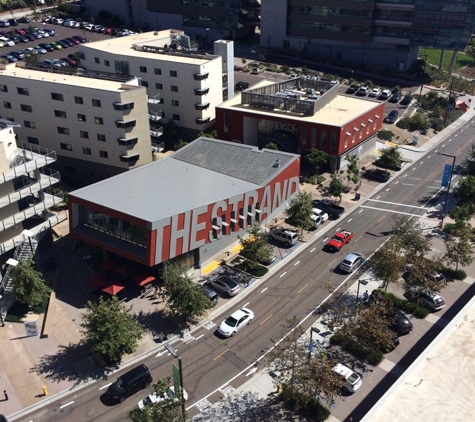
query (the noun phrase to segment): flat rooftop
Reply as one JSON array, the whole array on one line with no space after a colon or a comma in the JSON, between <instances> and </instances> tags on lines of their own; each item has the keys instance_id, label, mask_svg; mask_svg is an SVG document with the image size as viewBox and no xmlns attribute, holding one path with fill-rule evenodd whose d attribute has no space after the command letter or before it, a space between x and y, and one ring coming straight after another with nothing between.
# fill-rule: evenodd
<instances>
[{"instance_id":1,"label":"flat rooftop","mask_svg":"<svg viewBox=\"0 0 475 422\"><path fill-rule=\"evenodd\" d=\"M126 55L131 57L144 58L155 60L185 63L191 64L200 65L215 59L218 56L212 55L205 55L197 53L180 50L170 50L170 54L166 53L152 52L141 50L141 46L158 47L164 47L164 45L170 45L172 34L179 34L184 31L172 30L164 30L160 31L153 31L135 34L123 37L116 37L79 45L80 51L87 50L95 50L109 52L120 55Z\"/></svg>"},{"instance_id":2,"label":"flat rooftop","mask_svg":"<svg viewBox=\"0 0 475 422\"><path fill-rule=\"evenodd\" d=\"M152 223L177 214L254 190L264 185L293 162L301 160L299 155L266 149L260 150L256 147L201 137L168 157L72 192L70 196L84 200Z\"/></svg>"},{"instance_id":3,"label":"flat rooftop","mask_svg":"<svg viewBox=\"0 0 475 422\"><path fill-rule=\"evenodd\" d=\"M138 81L135 77L131 76L128 82L98 78L81 76L78 74L72 74L53 72L49 72L46 70L39 70L23 67L21 63L18 67L16 62L10 64L0 65L0 75L11 76L11 77L28 79L46 82L60 83L63 85L69 85L73 87L95 89L99 90L124 92L133 89L146 89L138 85ZM126 88L122 87L126 84Z\"/></svg>"},{"instance_id":4,"label":"flat rooftop","mask_svg":"<svg viewBox=\"0 0 475 422\"><path fill-rule=\"evenodd\" d=\"M282 119L288 119L293 121L297 119L303 122L318 123L341 127L349 123L360 116L379 106L380 102L358 97L343 95L339 94L315 114L310 116L305 116L295 113L279 110L267 110L259 108L254 108L248 105L243 105L241 101L241 92L229 100L220 105L219 108L224 109L242 110L250 114L278 117ZM275 81L264 80L248 89L251 90L275 84Z\"/></svg>"}]
</instances>

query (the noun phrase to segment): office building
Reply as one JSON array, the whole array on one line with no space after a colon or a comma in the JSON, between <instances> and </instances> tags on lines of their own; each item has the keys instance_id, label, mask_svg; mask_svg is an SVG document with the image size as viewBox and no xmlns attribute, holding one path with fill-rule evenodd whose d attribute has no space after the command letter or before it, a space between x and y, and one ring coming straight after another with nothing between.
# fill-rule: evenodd
<instances>
[{"instance_id":1,"label":"office building","mask_svg":"<svg viewBox=\"0 0 475 422\"><path fill-rule=\"evenodd\" d=\"M82 184L86 184L112 176L152 161L150 130L146 89L138 85L138 80L128 75L69 72L68 69L59 71L33 68L21 62L0 66L0 89L2 96L0 111L2 117L21 124L16 130L19 142L37 145L57 152L57 161L53 166L61 172L63 179Z\"/></svg>"},{"instance_id":2,"label":"office building","mask_svg":"<svg viewBox=\"0 0 475 422\"><path fill-rule=\"evenodd\" d=\"M201 137L168 157L117 176L72 192L69 196L70 232L73 236L85 242L147 266L152 267L169 260L179 260L190 268L199 268L229 245L235 243L255 221L264 222L282 211L299 188L300 157L294 154L264 149ZM155 181L153 189L149 181Z\"/></svg>"},{"instance_id":3,"label":"office building","mask_svg":"<svg viewBox=\"0 0 475 422\"><path fill-rule=\"evenodd\" d=\"M279 149L293 153L304 154L314 148L325 151L330 157L330 165L333 171L346 166L346 154L355 154L359 156L373 149L376 141L376 133L381 129L384 116L384 103L364 97L342 95L338 93L339 83L322 81L311 78L300 77L277 83L264 81L252 87L217 107L216 114L216 127L218 138L232 142L264 147L271 142L276 143Z\"/></svg>"},{"instance_id":4,"label":"office building","mask_svg":"<svg viewBox=\"0 0 475 422\"><path fill-rule=\"evenodd\" d=\"M389 1L375 0L274 0L262 2L261 48L301 55L319 61L338 62L346 66L362 67L367 66L374 68L406 71L417 58L420 46L463 50L469 40L475 26L475 0L393 0Z\"/></svg>"},{"instance_id":5,"label":"office building","mask_svg":"<svg viewBox=\"0 0 475 422\"><path fill-rule=\"evenodd\" d=\"M234 61L233 42L220 40L213 44L215 54L199 54L189 36L182 31L168 29L158 32L150 32L121 37L80 45L79 50L83 57L82 63L89 71L110 72L133 75L140 79L141 86L146 88L150 101L155 101L157 105L151 108L153 114L164 122L172 120L181 128L184 139L189 140L195 139L199 132L213 125L215 116L215 107L234 93Z\"/></svg>"}]
</instances>

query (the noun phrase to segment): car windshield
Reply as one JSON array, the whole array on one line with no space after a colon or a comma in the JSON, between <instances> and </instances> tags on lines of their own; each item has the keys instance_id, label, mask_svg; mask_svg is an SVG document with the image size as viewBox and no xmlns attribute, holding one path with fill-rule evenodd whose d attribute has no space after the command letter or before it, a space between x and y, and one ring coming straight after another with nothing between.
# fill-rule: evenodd
<instances>
[{"instance_id":1,"label":"car windshield","mask_svg":"<svg viewBox=\"0 0 475 422\"><path fill-rule=\"evenodd\" d=\"M227 285L230 289L235 289L233 288L237 287L237 283L233 280L229 278L222 278L221 281Z\"/></svg>"},{"instance_id":2,"label":"car windshield","mask_svg":"<svg viewBox=\"0 0 475 422\"><path fill-rule=\"evenodd\" d=\"M344 259L346 260L343 260L342 264L344 265L351 266L352 262L348 260Z\"/></svg>"},{"instance_id":3,"label":"car windshield","mask_svg":"<svg viewBox=\"0 0 475 422\"><path fill-rule=\"evenodd\" d=\"M357 374L353 372L348 379L348 380L352 385L356 383L357 382L359 377L358 376Z\"/></svg>"},{"instance_id":4,"label":"car windshield","mask_svg":"<svg viewBox=\"0 0 475 422\"><path fill-rule=\"evenodd\" d=\"M225 320L225 324L226 324L231 327L236 327L238 321L232 316L230 316Z\"/></svg>"},{"instance_id":5,"label":"car windshield","mask_svg":"<svg viewBox=\"0 0 475 422\"><path fill-rule=\"evenodd\" d=\"M434 279L437 283L438 282L444 281L444 276L442 274L438 273L434 275Z\"/></svg>"},{"instance_id":6,"label":"car windshield","mask_svg":"<svg viewBox=\"0 0 475 422\"><path fill-rule=\"evenodd\" d=\"M443 304L445 303L443 299L440 297L435 297L434 300L436 304Z\"/></svg>"},{"instance_id":7,"label":"car windshield","mask_svg":"<svg viewBox=\"0 0 475 422\"><path fill-rule=\"evenodd\" d=\"M152 399L151 401L151 396L147 396L144 400L143 398L143 405L146 406L151 406L153 403Z\"/></svg>"},{"instance_id":8,"label":"car windshield","mask_svg":"<svg viewBox=\"0 0 475 422\"><path fill-rule=\"evenodd\" d=\"M122 378L118 378L116 382L116 386L118 389L122 389L123 383L123 382Z\"/></svg>"},{"instance_id":9,"label":"car windshield","mask_svg":"<svg viewBox=\"0 0 475 422\"><path fill-rule=\"evenodd\" d=\"M173 391L169 388L166 391L166 393L169 399L174 399L175 397L175 395Z\"/></svg>"},{"instance_id":10,"label":"car windshield","mask_svg":"<svg viewBox=\"0 0 475 422\"><path fill-rule=\"evenodd\" d=\"M333 240L338 241L338 243L341 239L340 236L336 235L334 235L332 239Z\"/></svg>"}]
</instances>

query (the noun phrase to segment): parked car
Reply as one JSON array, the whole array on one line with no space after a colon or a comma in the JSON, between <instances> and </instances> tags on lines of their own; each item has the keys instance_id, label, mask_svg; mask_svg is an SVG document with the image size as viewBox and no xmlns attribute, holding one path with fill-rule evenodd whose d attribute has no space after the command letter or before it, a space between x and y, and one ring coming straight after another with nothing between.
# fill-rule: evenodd
<instances>
[{"instance_id":1,"label":"parked car","mask_svg":"<svg viewBox=\"0 0 475 422\"><path fill-rule=\"evenodd\" d=\"M149 369L145 364L141 364L120 376L115 382L110 385L107 391L107 396L113 401L123 402L125 398L144 388L149 387L153 380Z\"/></svg>"},{"instance_id":2,"label":"parked car","mask_svg":"<svg viewBox=\"0 0 475 422\"><path fill-rule=\"evenodd\" d=\"M1 38L0 39L0 40L4 42L6 46L14 46L15 44L15 42L8 38L3 37Z\"/></svg>"},{"instance_id":3,"label":"parked car","mask_svg":"<svg viewBox=\"0 0 475 422\"><path fill-rule=\"evenodd\" d=\"M78 39L71 37L70 38L66 38L65 41L68 41L73 43L73 45L77 45L81 43Z\"/></svg>"},{"instance_id":4,"label":"parked car","mask_svg":"<svg viewBox=\"0 0 475 422\"><path fill-rule=\"evenodd\" d=\"M73 36L70 38L78 40L81 43L85 43L87 41L84 37L76 35L74 36Z\"/></svg>"},{"instance_id":5,"label":"parked car","mask_svg":"<svg viewBox=\"0 0 475 422\"><path fill-rule=\"evenodd\" d=\"M72 28L76 27L76 22L72 20L64 22L64 26L67 27L74 27Z\"/></svg>"},{"instance_id":6,"label":"parked car","mask_svg":"<svg viewBox=\"0 0 475 422\"><path fill-rule=\"evenodd\" d=\"M389 99L389 98L391 95L391 91L387 89L381 92L380 99L384 100Z\"/></svg>"},{"instance_id":7,"label":"parked car","mask_svg":"<svg viewBox=\"0 0 475 422\"><path fill-rule=\"evenodd\" d=\"M398 103L400 101L401 97L401 93L398 91L394 93L393 94L388 101L391 103Z\"/></svg>"},{"instance_id":8,"label":"parked car","mask_svg":"<svg viewBox=\"0 0 475 422\"><path fill-rule=\"evenodd\" d=\"M353 93L357 92L360 88L361 87L357 84L351 84L348 88L346 92L349 93Z\"/></svg>"},{"instance_id":9,"label":"parked car","mask_svg":"<svg viewBox=\"0 0 475 422\"><path fill-rule=\"evenodd\" d=\"M61 25L64 21L63 19L59 18L53 18L53 23L57 25Z\"/></svg>"},{"instance_id":10,"label":"parked car","mask_svg":"<svg viewBox=\"0 0 475 422\"><path fill-rule=\"evenodd\" d=\"M151 394L142 400L138 402L138 407L142 412L145 407L151 406L164 400L168 398L177 404L180 404L179 398L175 396L174 386L170 386L165 392L166 396L160 396L155 392ZM183 397L184 401L188 401L188 393L183 388Z\"/></svg>"},{"instance_id":11,"label":"parked car","mask_svg":"<svg viewBox=\"0 0 475 422\"><path fill-rule=\"evenodd\" d=\"M238 91L242 91L248 88L249 88L250 84L248 82L240 81L235 84L235 90Z\"/></svg>"},{"instance_id":12,"label":"parked car","mask_svg":"<svg viewBox=\"0 0 475 422\"><path fill-rule=\"evenodd\" d=\"M26 33L26 31L25 30L21 28L18 28L15 30L17 34L21 35L25 35Z\"/></svg>"},{"instance_id":13,"label":"parked car","mask_svg":"<svg viewBox=\"0 0 475 422\"><path fill-rule=\"evenodd\" d=\"M54 46L49 43L39 43L41 44L37 45L48 52L50 52L54 50Z\"/></svg>"},{"instance_id":14,"label":"parked car","mask_svg":"<svg viewBox=\"0 0 475 422\"><path fill-rule=\"evenodd\" d=\"M56 35L56 31L54 29L50 28L46 28L45 27L44 32L49 34L49 36L54 36Z\"/></svg>"},{"instance_id":15,"label":"parked car","mask_svg":"<svg viewBox=\"0 0 475 422\"><path fill-rule=\"evenodd\" d=\"M254 313L250 309L246 308L241 309L236 311L232 314L224 321L221 324L218 328L218 333L224 337L231 337L246 326L250 325L251 322L254 317Z\"/></svg>"},{"instance_id":16,"label":"parked car","mask_svg":"<svg viewBox=\"0 0 475 422\"><path fill-rule=\"evenodd\" d=\"M9 27L10 25L10 23L6 20L0 20L0 27Z\"/></svg>"},{"instance_id":17,"label":"parked car","mask_svg":"<svg viewBox=\"0 0 475 422\"><path fill-rule=\"evenodd\" d=\"M63 43L67 44L67 46L71 47L77 44L71 40L67 38L59 40L59 42L63 42Z\"/></svg>"},{"instance_id":18,"label":"parked car","mask_svg":"<svg viewBox=\"0 0 475 422\"><path fill-rule=\"evenodd\" d=\"M268 236L270 240L278 241L288 247L295 245L298 241L298 235L295 233L287 230L277 229L272 229L274 230L270 230Z\"/></svg>"},{"instance_id":19,"label":"parked car","mask_svg":"<svg viewBox=\"0 0 475 422\"><path fill-rule=\"evenodd\" d=\"M61 44L58 42L51 42L49 43L51 47L55 50L61 50L63 48Z\"/></svg>"},{"instance_id":20,"label":"parked car","mask_svg":"<svg viewBox=\"0 0 475 422\"><path fill-rule=\"evenodd\" d=\"M357 270L357 269L361 267L365 261L365 258L363 254L355 252L350 252L352 253L347 254L343 261L339 264L339 269L346 273L351 273Z\"/></svg>"},{"instance_id":21,"label":"parked car","mask_svg":"<svg viewBox=\"0 0 475 422\"><path fill-rule=\"evenodd\" d=\"M413 324L409 319L403 312L399 310L395 310L392 316L393 323L390 328L398 334L399 336L407 334L413 330Z\"/></svg>"},{"instance_id":22,"label":"parked car","mask_svg":"<svg viewBox=\"0 0 475 422\"><path fill-rule=\"evenodd\" d=\"M241 291L241 287L239 283L233 279L225 275L221 275L217 274L217 275L212 276L208 279L208 283L210 284L212 288L221 292L225 294L229 297L235 296Z\"/></svg>"},{"instance_id":23,"label":"parked car","mask_svg":"<svg viewBox=\"0 0 475 422\"><path fill-rule=\"evenodd\" d=\"M30 23L30 19L26 17L21 17L17 19L18 24L19 23L23 23L25 24Z\"/></svg>"},{"instance_id":24,"label":"parked car","mask_svg":"<svg viewBox=\"0 0 475 422\"><path fill-rule=\"evenodd\" d=\"M9 19L8 21L11 27L12 26L18 26L18 22L17 19L13 18Z\"/></svg>"},{"instance_id":25,"label":"parked car","mask_svg":"<svg viewBox=\"0 0 475 422\"><path fill-rule=\"evenodd\" d=\"M412 102L413 98L414 97L410 94L407 95L406 94L402 100L401 100L400 104L403 105L408 105Z\"/></svg>"},{"instance_id":26,"label":"parked car","mask_svg":"<svg viewBox=\"0 0 475 422\"><path fill-rule=\"evenodd\" d=\"M345 208L338 205L333 204L332 200L327 199L324 199L320 200L313 200L312 202L312 206L316 208L318 208L327 213L331 219L337 219L342 216L345 212Z\"/></svg>"},{"instance_id":27,"label":"parked car","mask_svg":"<svg viewBox=\"0 0 475 422\"><path fill-rule=\"evenodd\" d=\"M313 209L312 207L312 213L315 214L319 215L321 218L323 223L329 219L329 215L325 212L322 210L318 208L314 207Z\"/></svg>"},{"instance_id":28,"label":"parked car","mask_svg":"<svg viewBox=\"0 0 475 422\"><path fill-rule=\"evenodd\" d=\"M407 292L408 298L416 301L424 305L433 311L437 311L441 309L446 306L445 300L437 293L430 292L419 287L411 287Z\"/></svg>"},{"instance_id":29,"label":"parked car","mask_svg":"<svg viewBox=\"0 0 475 422\"><path fill-rule=\"evenodd\" d=\"M378 97L381 93L381 89L377 88L373 88L369 94L370 97Z\"/></svg>"},{"instance_id":30,"label":"parked car","mask_svg":"<svg viewBox=\"0 0 475 422\"><path fill-rule=\"evenodd\" d=\"M45 59L43 62L44 65L48 67L57 68L61 68L62 66L59 62L53 59Z\"/></svg>"},{"instance_id":31,"label":"parked car","mask_svg":"<svg viewBox=\"0 0 475 422\"><path fill-rule=\"evenodd\" d=\"M15 50L17 51L11 51L10 54L19 60L21 60L25 58L25 53L19 50Z\"/></svg>"},{"instance_id":32,"label":"parked car","mask_svg":"<svg viewBox=\"0 0 475 422\"><path fill-rule=\"evenodd\" d=\"M389 172L385 170L377 169L370 169L365 172L364 175L368 179L383 183L388 182L391 176Z\"/></svg>"},{"instance_id":33,"label":"parked car","mask_svg":"<svg viewBox=\"0 0 475 422\"><path fill-rule=\"evenodd\" d=\"M347 394L356 392L360 388L362 384L362 378L356 373L351 369L340 363L333 367L333 372L334 372L341 376L342 382L342 388L343 392Z\"/></svg>"},{"instance_id":34,"label":"parked car","mask_svg":"<svg viewBox=\"0 0 475 422\"><path fill-rule=\"evenodd\" d=\"M61 58L61 62L62 61L68 64L68 66L72 67L76 67L77 65L77 61L68 57L64 57L66 58Z\"/></svg>"},{"instance_id":35,"label":"parked car","mask_svg":"<svg viewBox=\"0 0 475 422\"><path fill-rule=\"evenodd\" d=\"M219 300L219 297L215 290L212 289L210 285L204 284L202 287L203 292L210 300L213 305L213 306L217 304Z\"/></svg>"},{"instance_id":36,"label":"parked car","mask_svg":"<svg viewBox=\"0 0 475 422\"><path fill-rule=\"evenodd\" d=\"M13 63L18 61L19 60L10 54L6 54L1 56L0 55L0 60L5 60L9 63Z\"/></svg>"},{"instance_id":37,"label":"parked car","mask_svg":"<svg viewBox=\"0 0 475 422\"><path fill-rule=\"evenodd\" d=\"M69 43L65 42L67 41L61 40L59 40L55 42L57 44L61 46L63 50L64 49L68 48L70 47Z\"/></svg>"},{"instance_id":38,"label":"parked car","mask_svg":"<svg viewBox=\"0 0 475 422\"><path fill-rule=\"evenodd\" d=\"M395 123L397 119L399 114L397 110L392 110L388 115L385 120L386 123L390 123L391 124Z\"/></svg>"},{"instance_id":39,"label":"parked car","mask_svg":"<svg viewBox=\"0 0 475 422\"><path fill-rule=\"evenodd\" d=\"M370 87L368 86L363 86L357 91L357 95L362 96L367 96L371 91Z\"/></svg>"}]
</instances>

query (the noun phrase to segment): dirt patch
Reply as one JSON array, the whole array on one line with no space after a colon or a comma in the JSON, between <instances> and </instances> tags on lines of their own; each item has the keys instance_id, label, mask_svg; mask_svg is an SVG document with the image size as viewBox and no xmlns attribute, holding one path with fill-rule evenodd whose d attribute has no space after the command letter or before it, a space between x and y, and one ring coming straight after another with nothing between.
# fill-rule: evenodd
<instances>
[{"instance_id":1,"label":"dirt patch","mask_svg":"<svg viewBox=\"0 0 475 422\"><path fill-rule=\"evenodd\" d=\"M419 131L409 132L408 130L397 127L395 124L389 124L383 123L381 130L386 130L395 133L391 142L401 145L405 145L411 143L414 135L418 135L418 141L417 146L419 147L424 144L432 137L436 134L432 129L429 129L426 135L421 135ZM379 139L379 141L384 142L384 141Z\"/></svg>"}]
</instances>

